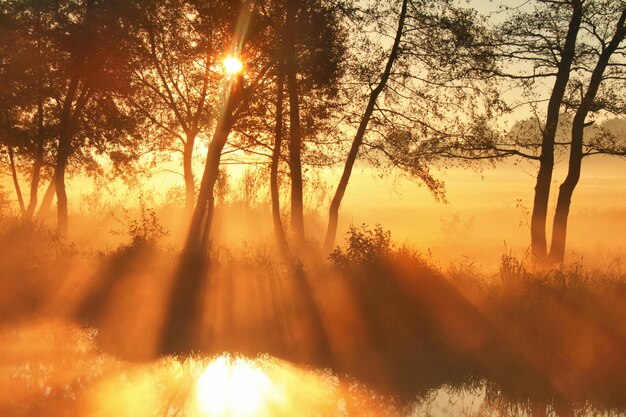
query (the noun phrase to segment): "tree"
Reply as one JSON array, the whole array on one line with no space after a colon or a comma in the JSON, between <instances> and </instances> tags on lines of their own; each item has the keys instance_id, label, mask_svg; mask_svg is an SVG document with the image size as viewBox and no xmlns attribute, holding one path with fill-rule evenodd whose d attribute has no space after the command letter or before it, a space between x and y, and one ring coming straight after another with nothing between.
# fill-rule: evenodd
<instances>
[{"instance_id":1,"label":"tree","mask_svg":"<svg viewBox=\"0 0 626 417\"><path fill-rule=\"evenodd\" d=\"M185 211L190 216L195 202L195 184L193 168L193 153L197 137L207 132L214 122L215 94L218 88L215 69L225 47L222 18L227 15L217 8L213 8L200 15L193 2L182 0L153 0L144 5L146 12L142 14L133 48L133 83L136 90L129 96L132 106L145 118L155 134L150 138L152 143L148 147L158 151L165 151L170 155L172 151L181 152L183 157L183 175L185 186Z\"/></svg>"},{"instance_id":2,"label":"tree","mask_svg":"<svg viewBox=\"0 0 626 417\"><path fill-rule=\"evenodd\" d=\"M298 2L295 16L297 32L292 40L297 63L295 88L289 97L287 74L287 50L284 45L289 39L287 27L288 3L284 0L262 2L258 10L259 25L265 28L263 42L255 40L255 45L265 57L268 67L267 82L262 93L244 107L233 131L234 135L227 145L234 150L246 152L249 162L263 163L264 158L270 159L270 193L276 235L279 246L283 246L286 241L285 231L280 218L280 200L278 191L283 163L288 167L291 192L296 198L291 198L291 214L304 222L304 195L307 184L306 171L310 166L326 164L329 159L323 149L337 133L337 122L342 94L340 87L346 58L345 33L340 11L331 2L308 0ZM304 223L300 234L291 227L296 246L301 246L304 240ZM283 154L281 146L285 141L290 148ZM293 108L286 100L292 98L298 102ZM290 146L296 142L300 142L299 146ZM297 138L291 139L297 130ZM322 67L318 62L326 62ZM273 113L267 109L277 109Z\"/></svg>"},{"instance_id":3,"label":"tree","mask_svg":"<svg viewBox=\"0 0 626 417\"><path fill-rule=\"evenodd\" d=\"M530 12L518 12L501 27L504 40L500 54L502 58L530 64L532 74L515 74L511 76L525 83L547 77L554 77L554 83L549 98L545 120L542 131L541 151L539 157L539 168L535 188L535 193L531 218L531 250L536 259L540 261L545 260L547 255L546 232L546 217L554 164L554 155L555 137L568 82L576 55L576 42L580 30L583 14L583 0L566 0L562 1L538 1L535 9Z\"/></svg>"},{"instance_id":4,"label":"tree","mask_svg":"<svg viewBox=\"0 0 626 417\"><path fill-rule=\"evenodd\" d=\"M204 170L195 207L192 215L189 229L175 278L175 283L169 307L169 314L164 326L161 349L165 353L176 353L189 350L194 344L194 324L200 305L199 298L204 276L215 203L214 189L219 176L221 156L233 128L239 117L238 112L243 111L265 78L267 67L263 62L263 56L256 55L248 43L250 37L254 39L255 31L249 31L250 26L254 26L251 5L246 3L238 3L221 10L234 20L226 23L222 30L231 36L229 52L232 56L241 57L246 56L246 73L228 74L222 67L222 89L220 93L223 99L207 154ZM210 10L216 3L207 3L202 5ZM246 79L250 80L248 85Z\"/></svg>"},{"instance_id":5,"label":"tree","mask_svg":"<svg viewBox=\"0 0 626 417\"><path fill-rule=\"evenodd\" d=\"M560 187L554 219L550 253L549 257L552 262L562 262L564 258L567 222L572 196L580 177L582 160L584 156L584 128L590 125L586 120L590 113L608 109L616 109L620 107L617 102L612 100L614 95L609 93L616 91L616 85L608 86L609 91L604 91L609 100L606 105L602 94L597 101L599 90L604 82L626 81L620 62L614 59L616 53L622 55L626 48L623 41L626 37L626 5L600 1L590 5L584 22L597 41L596 47L590 49L597 58L584 93L582 83L577 84L582 94L582 99L577 105L572 124L569 163L567 176ZM620 16L614 24L613 35L607 39L604 34L610 33L608 28L615 20L611 18L616 15ZM622 111L626 109L622 98Z\"/></svg>"},{"instance_id":6,"label":"tree","mask_svg":"<svg viewBox=\"0 0 626 417\"><path fill-rule=\"evenodd\" d=\"M343 74L342 62L347 58L346 50L341 41L343 30L341 22L341 9L334 3L317 0L283 0L284 20L276 24L281 45L279 56L284 60L284 71L289 102L289 165L291 185L291 226L296 245L301 247L305 240L303 190L304 186L302 157L307 138L311 139L322 130L323 120L328 117L327 109L332 108L333 94L336 100L336 87ZM306 119L315 120L312 126L302 127L303 113ZM279 8L277 16L282 16ZM325 61L323 67L318 64ZM321 107L316 101L322 101Z\"/></svg>"},{"instance_id":7,"label":"tree","mask_svg":"<svg viewBox=\"0 0 626 417\"><path fill-rule=\"evenodd\" d=\"M93 153L106 153L111 145L121 145L124 140L130 138L134 121L129 115L121 99L122 93L130 85L125 44L126 26L134 11L132 2L97 2L93 0L67 0L55 2L54 17L50 30L53 46L50 52L55 55L51 64L54 69L52 76L53 99L57 108L58 132L58 142L55 167L55 185L57 197L57 227L60 235L68 235L68 202L66 188L66 174L68 166L73 160L79 162L92 161Z\"/></svg>"},{"instance_id":8,"label":"tree","mask_svg":"<svg viewBox=\"0 0 626 417\"><path fill-rule=\"evenodd\" d=\"M226 25L224 31L232 37L228 54L241 58L243 62L243 73L229 74L220 70L222 89L220 93L223 100L209 146L204 170L186 242L175 278L175 285L163 334L162 352L176 352L188 350L193 344L193 322L200 304L198 298L205 275L213 216L215 209L215 186L219 177L221 158L226 146L230 141L233 147L253 153L255 146L273 150L273 159L280 158L280 146L283 112L281 108L273 114L278 123L267 125L268 105L273 102L278 107L284 100L278 100L283 70L286 60L282 50L284 4L282 0L275 3L266 4L251 2L231 5L222 11L232 10L233 24ZM313 91L326 83L319 77L307 77L307 70L299 74L298 93ZM273 147L267 143L273 138L275 142ZM259 131L255 129L263 125L264 120L266 125ZM212 3L205 3L205 8Z\"/></svg>"},{"instance_id":9,"label":"tree","mask_svg":"<svg viewBox=\"0 0 626 417\"><path fill-rule=\"evenodd\" d=\"M51 110L49 103L50 87L48 81L49 71L44 51L49 47L49 40L46 32L51 18L49 3L38 1L3 1L1 12L4 24L1 44L3 63L0 73L3 86L0 93L2 97L2 139L8 149L10 167L22 215L29 220L33 216L38 202L38 189L43 170L48 168L52 151L52 137L55 127L49 116ZM30 174L30 195L27 206L19 184L19 171Z\"/></svg>"},{"instance_id":10,"label":"tree","mask_svg":"<svg viewBox=\"0 0 626 417\"><path fill-rule=\"evenodd\" d=\"M281 217L280 206L279 184L278 181L282 142L283 140L283 114L284 92L284 66L281 62L278 67L278 71L276 83L277 91L276 95L275 118L275 136L272 153L270 172L270 188L272 217L275 237L281 251L285 252L287 248L287 241Z\"/></svg>"},{"instance_id":11,"label":"tree","mask_svg":"<svg viewBox=\"0 0 626 417\"><path fill-rule=\"evenodd\" d=\"M298 67L297 57L295 47L296 29L296 14L299 8L299 0L286 0L286 11L285 34L283 38L283 45L286 64L285 65L289 103L290 138L289 143L289 162L291 177L291 224L297 245L302 245L305 239L303 205L303 187L301 157L302 143L300 129L300 108L297 77Z\"/></svg>"},{"instance_id":12,"label":"tree","mask_svg":"<svg viewBox=\"0 0 626 417\"><path fill-rule=\"evenodd\" d=\"M445 199L443 184L431 176L430 169L449 144L463 135L466 128L478 119L482 119L481 112L490 112L495 101L491 96L492 88L484 82L483 70L491 64L489 51L475 45L481 36L482 23L474 11L457 7L451 1L437 2L407 1L400 4L394 34L383 33L394 41L392 48L382 53L382 58L376 58L376 44L357 49L366 51L365 57L360 57L363 69L359 70L355 79L365 84L368 90L365 107L362 111L352 144L347 156L344 169L329 209L329 219L324 246L326 253L332 250L337 230L339 209L358 155L367 157L378 166L387 163L426 185L438 199ZM379 32L390 26L384 18L391 14L384 9L369 11L374 25ZM385 67L380 68L380 62L386 62ZM372 41L365 38L366 46Z\"/></svg>"},{"instance_id":13,"label":"tree","mask_svg":"<svg viewBox=\"0 0 626 417\"><path fill-rule=\"evenodd\" d=\"M623 64L618 63L623 51L620 17L624 9L624 2L606 1L594 2L582 0L544 1L538 0L531 11L516 10L508 20L496 30L491 46L500 63L498 68L486 71L501 80L510 80L523 98L506 105L511 109L525 106L535 113L533 117L517 124L508 132L498 133L492 129L477 129L474 135L456 143L457 149L450 152L452 156L476 160L509 157L525 158L539 162L531 221L531 249L536 261L540 263L559 262L563 260L567 216L572 194L580 176L580 163L583 157L597 154L620 155L623 151L620 140L601 134L590 135L584 130L594 123L585 121L589 113L609 115L623 114L624 106L622 97L619 93L623 87ZM553 230L551 254L547 252L546 223L549 197L556 152L566 151L569 147L570 161L568 177L561 187ZM547 98L542 98L545 83L551 83ZM539 109L542 102L548 102L544 113Z\"/></svg>"},{"instance_id":14,"label":"tree","mask_svg":"<svg viewBox=\"0 0 626 417\"><path fill-rule=\"evenodd\" d=\"M404 29L404 23L406 18L408 7L408 0L403 0L400 11L398 25L393 45L389 53L387 62L378 82L371 92L364 112L360 122L345 163L344 169L333 198L329 210L329 216L327 229L324 246L324 250L328 252L333 249L335 237L337 232L338 216L339 207L345 193L357 156L365 135L367 127L375 108L377 99L385 88L398 55Z\"/></svg>"}]
</instances>

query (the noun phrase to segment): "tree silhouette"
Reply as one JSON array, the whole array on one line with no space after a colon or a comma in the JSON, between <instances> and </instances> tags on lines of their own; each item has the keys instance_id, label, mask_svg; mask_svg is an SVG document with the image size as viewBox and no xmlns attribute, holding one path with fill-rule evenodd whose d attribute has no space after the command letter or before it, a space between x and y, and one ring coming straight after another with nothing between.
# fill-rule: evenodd
<instances>
[{"instance_id":1,"label":"tree silhouette","mask_svg":"<svg viewBox=\"0 0 626 417\"><path fill-rule=\"evenodd\" d=\"M474 11L456 7L450 1L432 2L409 1L401 3L394 33L386 33L387 37L394 39L393 46L384 53L384 68L380 63L382 58L376 59L375 44L363 49L373 49L363 58L368 90L365 103L342 174L329 209L329 219L324 246L325 253L333 249L337 229L339 209L358 155L368 156L378 166L387 163L425 184L437 198L445 199L443 184L431 175L430 168L445 156L446 148L463 136L477 120L483 120L482 112L491 112L493 87L486 84L483 72L492 65L491 55L478 45L483 24ZM376 26L382 24L388 14L382 5L382 9L368 11L370 21Z\"/></svg>"},{"instance_id":2,"label":"tree silhouette","mask_svg":"<svg viewBox=\"0 0 626 417\"><path fill-rule=\"evenodd\" d=\"M512 75L524 79L528 77L532 79L555 76L548 104L543 131L539 161L539 169L536 182L534 202L531 217L531 251L538 261L544 261L547 256L546 231L546 216L554 163L555 136L568 82L576 56L576 43L583 15L583 2L578 0L550 2L539 2L532 12L520 12L503 26L503 32L510 41L505 40L503 56L531 63L533 67L533 75Z\"/></svg>"},{"instance_id":3,"label":"tree silhouette","mask_svg":"<svg viewBox=\"0 0 626 417\"><path fill-rule=\"evenodd\" d=\"M52 145L52 137L56 127L50 117L51 107L49 103L50 87L48 80L50 75L49 60L45 53L50 43L48 31L50 19L50 5L45 2L28 1L24 2L8 1L2 4L2 14L4 22L1 46L4 61L0 76L3 80L2 97L2 140L8 148L9 162L22 215L28 219L32 218L38 202L38 190L43 171L49 168ZM27 172L30 176L30 195L27 206L20 187L18 175L20 171Z\"/></svg>"},{"instance_id":4,"label":"tree silhouette","mask_svg":"<svg viewBox=\"0 0 626 417\"><path fill-rule=\"evenodd\" d=\"M133 43L133 82L136 90L129 96L132 106L145 118L155 134L151 139L153 143L149 148L166 152L169 156L172 151L181 152L183 157L183 174L185 186L185 210L190 215L195 203L195 187L193 167L193 155L196 138L202 134L208 134L208 130L215 122L215 101L220 76L214 73L225 48L224 24L220 21L227 15L223 10L211 9L212 14L200 16L193 2L177 0L156 0L147 3L138 23L137 37Z\"/></svg>"},{"instance_id":5,"label":"tree silhouette","mask_svg":"<svg viewBox=\"0 0 626 417\"><path fill-rule=\"evenodd\" d=\"M395 62L398 56L408 7L408 0L403 0L399 15L398 25L393 45L391 49L384 69L380 76L380 80L372 90L370 94L369 99L347 157L343 173L339 182L329 209L329 215L328 226L324 246L325 251L329 251L333 248L337 230L339 207L345 193L359 150L364 138L369 121L374 111L377 99L384 89L388 81Z\"/></svg>"},{"instance_id":6,"label":"tree silhouette","mask_svg":"<svg viewBox=\"0 0 626 417\"><path fill-rule=\"evenodd\" d=\"M543 263L563 261L567 214L572 194L580 175L580 162L584 156L598 154L621 154L620 140L602 141L599 135L585 146L583 130L593 123L585 121L589 113L620 114L623 110L623 101L616 92L622 87L623 75L618 62L623 47L619 18L623 11L623 5L618 2L568 1L537 1L531 11L514 10L511 17L494 32L494 41L488 42L500 64L499 68L485 70L500 79L511 80L524 94L522 99L509 104L511 108L526 105L536 113L532 118L504 133L498 133L492 129L477 129L472 138L457 143L459 152L451 151L453 155L476 160L509 157L527 158L539 162L531 219L531 250L536 261ZM570 147L570 173L559 194L561 201L556 213L552 239L553 250L548 254L546 227L549 197L555 161L555 152L565 150ZM553 83L547 98L541 99L543 80ZM544 117L537 108L537 104L547 102ZM606 68L610 69L609 74L603 74Z\"/></svg>"},{"instance_id":7,"label":"tree silhouette","mask_svg":"<svg viewBox=\"0 0 626 417\"><path fill-rule=\"evenodd\" d=\"M106 154L116 147L124 146L133 131L134 120L125 107L122 97L129 84L128 58L124 46L127 32L125 26L135 11L133 3L115 1L100 3L93 0L69 1L54 2L54 7L51 12L54 17L49 29L51 46L48 51L51 55L51 65L54 70L51 75L52 98L55 106L54 116L58 123L58 142L55 165L55 186L57 197L57 227L60 235L66 235L68 230L68 202L66 188L66 174L69 164L74 163L79 166L92 161L94 153Z\"/></svg>"},{"instance_id":8,"label":"tree silhouette","mask_svg":"<svg viewBox=\"0 0 626 417\"><path fill-rule=\"evenodd\" d=\"M560 188L555 213L549 258L553 262L563 262L564 257L568 215L572 196L581 174L581 165L583 157L584 130L589 124L586 120L591 111L597 112L606 108L601 100L596 100L599 91L603 82L610 80L615 84L615 80L626 81L626 77L619 68L621 64L612 59L617 52L626 50L624 42L626 35L626 7L608 2L600 2L590 6L589 18L585 20L597 38L598 44L591 54L598 57L592 71L588 83L575 112L572 124L568 174ZM614 16L620 13L612 36L608 39L603 37L600 33L607 33L613 18L603 22L602 16ZM618 103L612 101L609 108L615 108L619 107ZM616 87L611 86L609 91ZM581 84L581 93L583 88Z\"/></svg>"}]
</instances>

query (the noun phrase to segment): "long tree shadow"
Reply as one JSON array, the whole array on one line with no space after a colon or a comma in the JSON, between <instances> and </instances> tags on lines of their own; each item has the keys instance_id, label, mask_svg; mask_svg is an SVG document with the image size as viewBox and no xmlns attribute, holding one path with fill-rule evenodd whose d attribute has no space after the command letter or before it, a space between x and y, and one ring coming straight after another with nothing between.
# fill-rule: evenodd
<instances>
[{"instance_id":1,"label":"long tree shadow","mask_svg":"<svg viewBox=\"0 0 626 417\"><path fill-rule=\"evenodd\" d=\"M98 329L99 342L102 347L119 356L133 360L150 360L159 354L160 325L164 317L163 305L171 287L169 259L160 259L161 251L149 245L140 244L122 248L107 257L90 280L90 284L73 312L73 316L81 323Z\"/></svg>"},{"instance_id":2,"label":"long tree shadow","mask_svg":"<svg viewBox=\"0 0 626 417\"><path fill-rule=\"evenodd\" d=\"M185 262L157 251L137 248L120 251L103 259L74 315L79 320L97 328L100 346L120 357L135 360L153 359L165 355L239 353L249 356L266 353L300 365L332 370L336 375L349 375L380 391L400 396L407 400L441 386L470 387L489 381L488 392L518 403L529 401L566 405L587 401L620 409L626 408L623 390L626 360L622 347L626 336L618 318L626 316L623 291L595 290L582 284L570 286L528 278L503 284L488 284L452 279L413 254L394 253L361 263L340 266L307 258L308 268L280 257L235 255L225 259L190 258Z\"/></svg>"},{"instance_id":3,"label":"long tree shadow","mask_svg":"<svg viewBox=\"0 0 626 417\"><path fill-rule=\"evenodd\" d=\"M236 352L252 355L260 353L267 353L300 363L306 363L321 367L331 366L332 360L326 330L321 319L321 313L313 295L312 283L299 260L284 254L277 260L271 259L264 265L241 264L235 260L227 262L208 259L205 254L182 254L179 260L169 301L165 307L167 314L163 324L160 353L164 355L173 354Z\"/></svg>"}]
</instances>

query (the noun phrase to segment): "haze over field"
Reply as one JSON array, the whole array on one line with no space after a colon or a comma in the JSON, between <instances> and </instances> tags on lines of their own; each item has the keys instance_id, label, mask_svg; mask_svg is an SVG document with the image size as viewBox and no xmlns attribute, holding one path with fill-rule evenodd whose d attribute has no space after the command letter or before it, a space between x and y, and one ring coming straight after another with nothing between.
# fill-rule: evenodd
<instances>
[{"instance_id":1,"label":"haze over field","mask_svg":"<svg viewBox=\"0 0 626 417\"><path fill-rule=\"evenodd\" d=\"M0 417L125 416L139 417L366 416L612 416L626 413L626 127L626 2L622 0L388 0L0 0Z\"/></svg>"},{"instance_id":2,"label":"haze over field","mask_svg":"<svg viewBox=\"0 0 626 417\"><path fill-rule=\"evenodd\" d=\"M346 197L339 235L345 233L350 225L379 224L390 230L395 241L413 246L425 253L430 250L433 261L442 265L471 259L490 272L498 268L501 255L511 252L522 258L527 251L532 200L533 164L502 164L495 168L485 167L479 171L455 168L436 175L445 182L447 203L436 201L430 192L418 183L397 172L382 176L374 169L362 166L357 168ZM622 259L626 244L623 237L626 228L626 162L620 159L598 157L585 162L586 175L581 180L571 215L569 262L581 261L588 266L596 267ZM126 207L131 217L136 215L140 195L150 196L155 206L170 205L168 190L180 186L178 175L162 172L140 186L127 190L120 185L98 193L102 211L96 216L101 223L84 228L80 222L72 232L76 240L95 249L105 249L124 241L125 237L111 232L121 228L119 221L126 215L119 208ZM221 238L236 245L242 235L247 242L267 241L272 233L271 217L265 210L247 211L241 207L231 214L223 213L233 224L219 227ZM81 217L90 218L92 206L89 201L94 198L94 185L91 181L77 179L71 184L72 208ZM171 244L184 232L184 225L174 212L157 210L160 218L172 235L165 239ZM310 233L317 240L323 239L323 211L315 201L313 209L318 211L310 226ZM325 170L322 175L328 187L336 181L338 171ZM235 189L245 167L232 166L232 182ZM555 171L555 184L564 176L565 168L561 163ZM267 204L267 190L260 190L258 204ZM557 199L553 196L549 206L552 211Z\"/></svg>"}]
</instances>

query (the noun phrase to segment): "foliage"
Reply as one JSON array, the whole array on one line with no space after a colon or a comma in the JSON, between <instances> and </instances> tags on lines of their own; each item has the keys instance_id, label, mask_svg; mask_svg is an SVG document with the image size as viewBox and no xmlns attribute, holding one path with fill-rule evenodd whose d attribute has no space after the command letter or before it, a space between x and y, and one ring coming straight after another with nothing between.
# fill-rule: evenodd
<instances>
[{"instance_id":1,"label":"foliage","mask_svg":"<svg viewBox=\"0 0 626 417\"><path fill-rule=\"evenodd\" d=\"M336 247L329 257L332 262L339 266L360 266L375 263L390 254L393 249L390 230L384 231L381 225L377 225L371 230L366 224L362 224L360 228L351 225L347 232L346 243L346 248Z\"/></svg>"},{"instance_id":2,"label":"foliage","mask_svg":"<svg viewBox=\"0 0 626 417\"><path fill-rule=\"evenodd\" d=\"M143 208L142 206L141 211L140 218L131 220L128 225L128 232L134 245L141 244L154 244L163 237L167 236L168 232L159 222L154 209L150 208Z\"/></svg>"},{"instance_id":3,"label":"foliage","mask_svg":"<svg viewBox=\"0 0 626 417\"><path fill-rule=\"evenodd\" d=\"M121 229L112 230L111 233L119 235L125 235L130 237L130 247L147 246L158 246L159 241L170 234L160 222L153 208L146 207L144 200L140 196L139 216L132 218L127 210L123 209L125 219L120 219L113 215L116 221L122 225L125 229Z\"/></svg>"}]
</instances>

